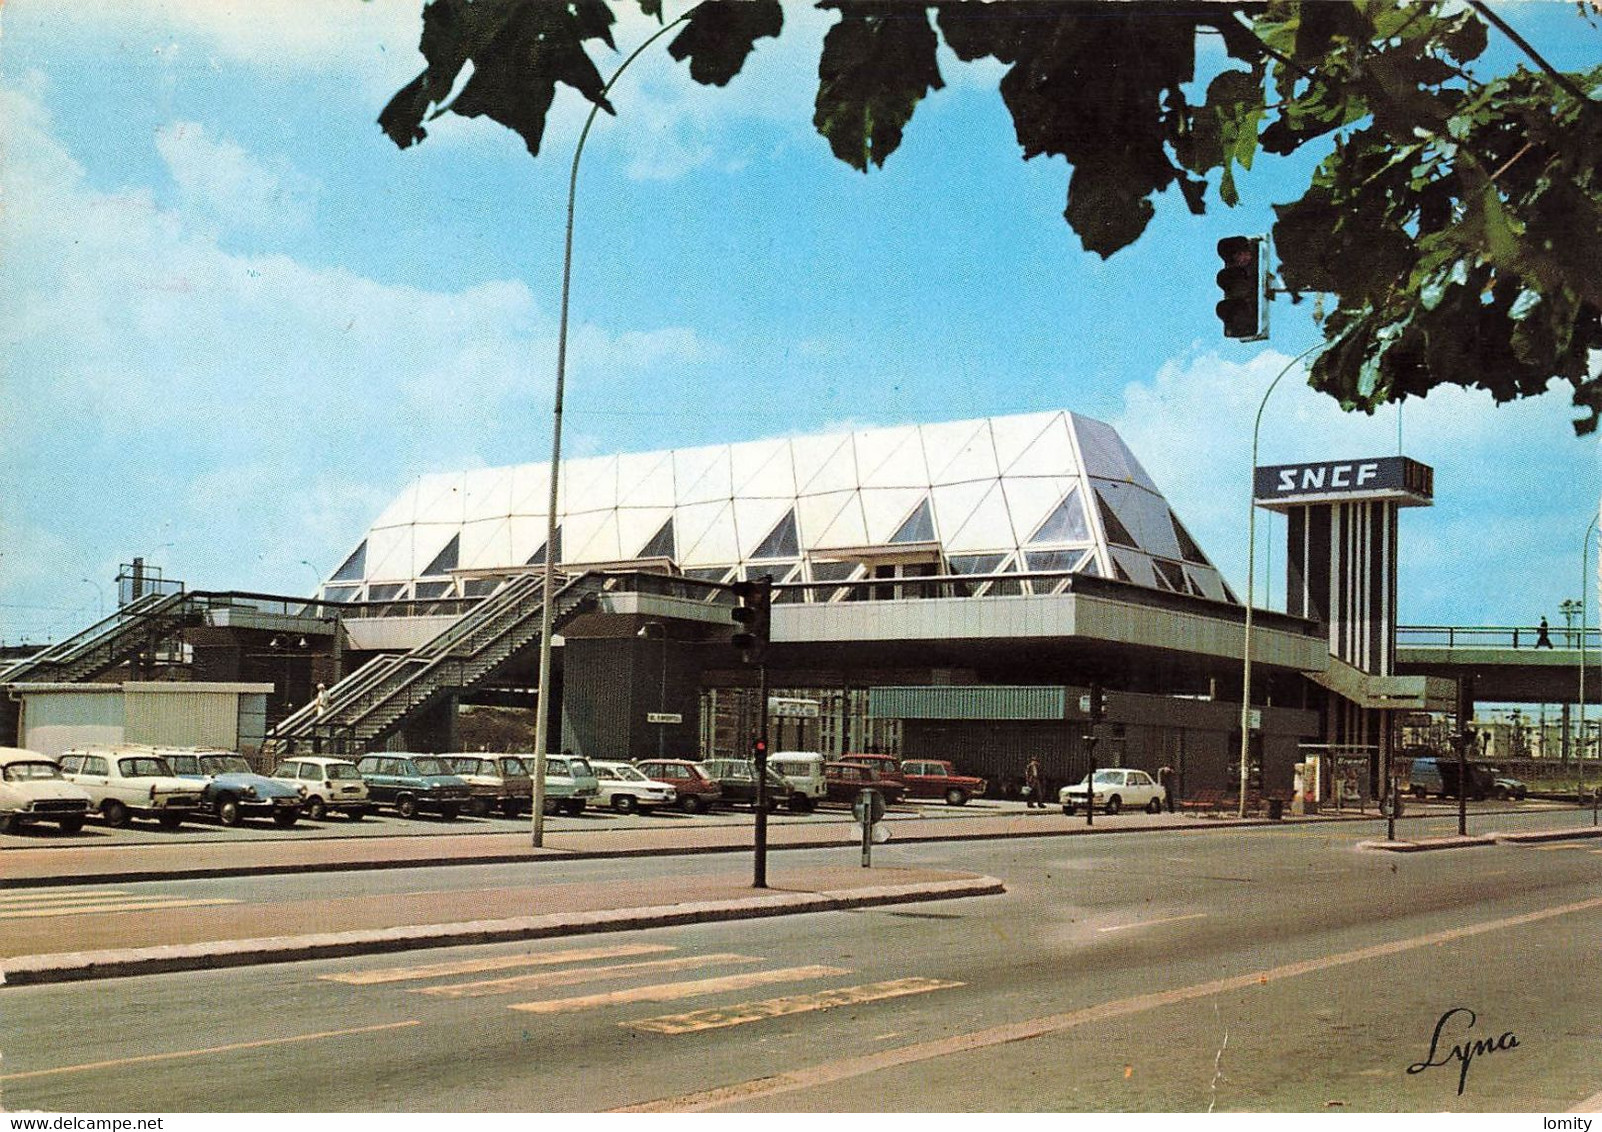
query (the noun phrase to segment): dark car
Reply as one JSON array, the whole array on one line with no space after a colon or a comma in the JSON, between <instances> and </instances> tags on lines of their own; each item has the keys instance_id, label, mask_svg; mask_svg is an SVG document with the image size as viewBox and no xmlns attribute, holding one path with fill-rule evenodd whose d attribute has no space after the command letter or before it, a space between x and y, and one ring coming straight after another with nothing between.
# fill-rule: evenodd
<instances>
[{"instance_id":1,"label":"dark car","mask_svg":"<svg viewBox=\"0 0 1602 1132\"><path fill-rule=\"evenodd\" d=\"M1457 758L1426 756L1413 758L1409 778L1409 789L1414 796L1421 799L1433 794L1442 798L1459 796L1459 767ZM1468 788L1465 793L1471 800L1480 801L1492 795L1496 789L1495 776L1490 769L1481 764L1468 762Z\"/></svg>"},{"instance_id":2,"label":"dark car","mask_svg":"<svg viewBox=\"0 0 1602 1132\"><path fill-rule=\"evenodd\" d=\"M454 820L471 797L467 782L451 773L437 756L392 754L366 755L357 762L358 770L368 785L370 798L374 803L391 805L402 818L412 818L419 812L434 812L445 820Z\"/></svg>"},{"instance_id":3,"label":"dark car","mask_svg":"<svg viewBox=\"0 0 1602 1132\"><path fill-rule=\"evenodd\" d=\"M247 817L268 817L281 828L293 827L299 819L306 792L296 784L254 773L243 756L227 752L189 752L158 748L158 753L165 757L177 776L205 782L201 797L202 809L211 812L224 826L237 826Z\"/></svg>"},{"instance_id":4,"label":"dark car","mask_svg":"<svg viewBox=\"0 0 1602 1132\"><path fill-rule=\"evenodd\" d=\"M721 787L699 762L681 759L644 759L635 761L635 766L649 779L666 783L674 787L676 795L675 806L686 813L698 813L710 810L722 797Z\"/></svg>"},{"instance_id":5,"label":"dark car","mask_svg":"<svg viewBox=\"0 0 1602 1132\"><path fill-rule=\"evenodd\" d=\"M825 763L824 772L828 790L827 801L850 805L856 801L862 790L871 788L882 796L887 806L897 804L903 797L904 787L887 779L876 768L866 764L852 761L839 761Z\"/></svg>"},{"instance_id":6,"label":"dark car","mask_svg":"<svg viewBox=\"0 0 1602 1132\"><path fill-rule=\"evenodd\" d=\"M757 790L754 760L712 759L702 762L706 772L720 787L722 800L726 803L755 806ZM789 803L793 791L790 783L772 769L767 768L767 804L771 811Z\"/></svg>"}]
</instances>

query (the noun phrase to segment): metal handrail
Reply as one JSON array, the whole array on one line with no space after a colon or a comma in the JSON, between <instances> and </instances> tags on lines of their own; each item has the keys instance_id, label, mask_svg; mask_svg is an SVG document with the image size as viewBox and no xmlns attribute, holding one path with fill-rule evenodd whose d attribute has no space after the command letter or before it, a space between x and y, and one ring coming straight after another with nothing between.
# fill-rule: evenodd
<instances>
[{"instance_id":1,"label":"metal handrail","mask_svg":"<svg viewBox=\"0 0 1602 1132\"><path fill-rule=\"evenodd\" d=\"M1414 625L1397 627L1397 645L1425 646L1464 647L1500 647L1527 650L1545 646L1537 646L1539 630L1531 626L1476 626ZM1588 628L1548 627L1548 639L1554 649L1580 649L1582 638L1588 649L1602 640L1602 629Z\"/></svg>"}]
</instances>

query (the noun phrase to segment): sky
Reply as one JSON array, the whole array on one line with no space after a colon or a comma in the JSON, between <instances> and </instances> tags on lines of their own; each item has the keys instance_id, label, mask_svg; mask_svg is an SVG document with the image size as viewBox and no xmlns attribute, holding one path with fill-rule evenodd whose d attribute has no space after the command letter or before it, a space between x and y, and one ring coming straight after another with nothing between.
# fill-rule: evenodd
<instances>
[{"instance_id":1,"label":"sky","mask_svg":"<svg viewBox=\"0 0 1602 1132\"><path fill-rule=\"evenodd\" d=\"M385 506L420 474L548 460L567 172L587 102L561 89L537 160L513 133L482 119L439 118L422 144L399 151L375 123L387 99L418 72L421 0L2 0L0 21L0 644L60 640L115 606L118 565L139 557L193 588L307 595L341 563ZM784 36L764 41L727 89L699 87L658 45L629 68L585 147L576 226L564 452L577 456L1065 408L1114 425L1237 592L1244 592L1253 417L1274 375L1319 338L1310 303L1274 302L1268 342L1225 341L1214 313L1218 238L1267 231L1273 203L1298 196L1309 159L1265 159L1240 179L1241 205L1191 216L1175 192L1162 196L1147 234L1108 261L1084 251L1061 217L1070 169L1061 159L1024 162L996 86L1001 70L940 56L945 87L926 98L885 167L862 175L834 159L811 125L818 48L833 16L788 3ZM1600 499L1596 439L1575 439L1566 391L1506 406L1452 387L1365 418L1307 390L1293 374L1263 410L1260 463L1382 455L1402 451L1436 468L1436 506L1404 513L1400 617L1405 624L1532 624L1581 592L1583 537ZM1496 6L1560 68L1591 64L1602 54L1602 31L1556 0ZM1259 513L1258 598L1283 609L1283 519ZM656 25L619 2L618 54L596 49L607 75Z\"/></svg>"}]
</instances>

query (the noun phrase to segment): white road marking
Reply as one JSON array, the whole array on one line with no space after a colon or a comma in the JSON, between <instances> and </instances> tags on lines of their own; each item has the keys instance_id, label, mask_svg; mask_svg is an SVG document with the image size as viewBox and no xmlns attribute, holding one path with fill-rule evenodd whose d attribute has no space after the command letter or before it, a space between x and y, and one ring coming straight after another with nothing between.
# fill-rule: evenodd
<instances>
[{"instance_id":1,"label":"white road marking","mask_svg":"<svg viewBox=\"0 0 1602 1132\"><path fill-rule=\"evenodd\" d=\"M1100 928L1096 931L1104 933L1168 923L1199 918L1204 918L1209 914L1203 913L1195 913L1144 921Z\"/></svg>"},{"instance_id":2,"label":"white road marking","mask_svg":"<svg viewBox=\"0 0 1602 1132\"><path fill-rule=\"evenodd\" d=\"M580 997L512 1004L509 1009L532 1013L561 1013L636 1002L670 1001L677 999L744 989L755 986L849 974L849 969L816 965L755 972L712 979L647 986Z\"/></svg>"}]
</instances>

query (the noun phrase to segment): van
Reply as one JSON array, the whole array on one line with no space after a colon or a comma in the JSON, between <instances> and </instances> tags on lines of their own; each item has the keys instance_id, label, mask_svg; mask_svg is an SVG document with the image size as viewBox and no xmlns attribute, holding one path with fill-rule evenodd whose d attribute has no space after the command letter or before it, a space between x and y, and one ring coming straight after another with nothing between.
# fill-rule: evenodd
<instances>
[{"instance_id":1,"label":"van","mask_svg":"<svg viewBox=\"0 0 1602 1132\"><path fill-rule=\"evenodd\" d=\"M1409 790L1416 798L1423 799L1432 794L1442 798L1457 797L1459 768L1457 758L1426 756L1413 758L1409 779ZM1469 762L1467 797L1476 801L1482 801L1494 791L1494 775L1483 765Z\"/></svg>"},{"instance_id":2,"label":"van","mask_svg":"<svg viewBox=\"0 0 1602 1132\"><path fill-rule=\"evenodd\" d=\"M789 806L794 811L805 812L827 797L828 785L824 770L825 760L823 754L812 752L781 751L768 755L767 766L788 781L791 791Z\"/></svg>"}]
</instances>

